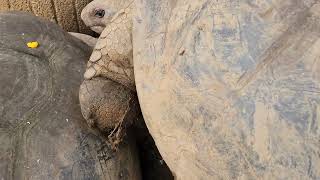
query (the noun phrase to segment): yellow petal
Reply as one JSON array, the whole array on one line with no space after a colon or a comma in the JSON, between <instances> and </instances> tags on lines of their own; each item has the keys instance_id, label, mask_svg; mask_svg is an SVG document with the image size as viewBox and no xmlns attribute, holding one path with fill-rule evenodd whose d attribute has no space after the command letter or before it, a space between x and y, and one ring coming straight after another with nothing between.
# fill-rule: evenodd
<instances>
[{"instance_id":1,"label":"yellow petal","mask_svg":"<svg viewBox=\"0 0 320 180\"><path fill-rule=\"evenodd\" d=\"M35 41L31 42L28 42L27 45L29 48L37 48L39 45L39 43Z\"/></svg>"}]
</instances>

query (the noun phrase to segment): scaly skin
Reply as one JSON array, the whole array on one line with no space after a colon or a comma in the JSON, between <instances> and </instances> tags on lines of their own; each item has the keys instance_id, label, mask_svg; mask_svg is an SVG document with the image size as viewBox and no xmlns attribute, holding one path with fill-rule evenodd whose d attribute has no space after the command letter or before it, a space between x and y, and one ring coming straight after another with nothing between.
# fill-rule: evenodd
<instances>
[{"instance_id":1,"label":"scaly skin","mask_svg":"<svg viewBox=\"0 0 320 180\"><path fill-rule=\"evenodd\" d=\"M96 0L88 4L82 13L83 21L92 29L101 34L95 46L89 61L87 65L87 69L84 75L86 79L81 86L79 91L81 108L83 115L90 127L97 128L103 132L108 133L108 140L116 147L121 141L125 127L129 126L140 112L137 98L135 95L135 88L133 70L132 38L131 34L132 30L132 15L133 1L123 0L116 1L104 0ZM105 30L101 33L100 29Z\"/></svg>"},{"instance_id":2,"label":"scaly skin","mask_svg":"<svg viewBox=\"0 0 320 180\"><path fill-rule=\"evenodd\" d=\"M132 41L132 14L134 3L133 1L120 1L107 3L106 1L102 3L108 5L109 9L104 9L106 13L104 18L100 21L98 23L94 17L90 18L89 14L95 9L103 7L101 0L97 0L89 4L84 10L82 17L84 18L84 22L91 27L101 27L105 26L105 28L101 34L95 47L88 63L86 72L85 73L85 79L91 79L98 76L107 78L120 83L132 90L135 90L133 66ZM113 15L111 19L110 19L109 15ZM115 13L109 13L111 12L117 12Z\"/></svg>"}]
</instances>

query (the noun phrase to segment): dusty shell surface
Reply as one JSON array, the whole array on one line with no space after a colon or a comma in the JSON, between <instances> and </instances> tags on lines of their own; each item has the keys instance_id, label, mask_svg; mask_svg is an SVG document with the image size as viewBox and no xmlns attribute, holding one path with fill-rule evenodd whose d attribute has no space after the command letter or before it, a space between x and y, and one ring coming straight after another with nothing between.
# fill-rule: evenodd
<instances>
[{"instance_id":1,"label":"dusty shell surface","mask_svg":"<svg viewBox=\"0 0 320 180\"><path fill-rule=\"evenodd\" d=\"M0 139L0 179L80 179L140 179L139 161L133 140L125 140L116 153L106 144L104 138L90 130L81 114L78 97L79 90L86 63L92 50L85 44L65 32L55 24L46 22L36 17L23 13L0 13ZM32 41L39 42L39 46L33 49L27 48L27 43Z\"/></svg>"},{"instance_id":2,"label":"dusty shell surface","mask_svg":"<svg viewBox=\"0 0 320 180\"><path fill-rule=\"evenodd\" d=\"M320 179L320 173L320 23L320 4L312 0L263 0L251 1L229 0L218 1L192 0L160 0L154 1L136 0L137 12L133 24L134 69L139 100L146 123L163 157L178 179Z\"/></svg>"},{"instance_id":3,"label":"dusty shell surface","mask_svg":"<svg viewBox=\"0 0 320 180\"><path fill-rule=\"evenodd\" d=\"M92 33L88 27L87 28L81 19L81 12L86 5L93 0L0 0L0 11L14 10L21 11L30 12L38 16L44 17L46 19L57 23L67 31L86 33Z\"/></svg>"}]
</instances>

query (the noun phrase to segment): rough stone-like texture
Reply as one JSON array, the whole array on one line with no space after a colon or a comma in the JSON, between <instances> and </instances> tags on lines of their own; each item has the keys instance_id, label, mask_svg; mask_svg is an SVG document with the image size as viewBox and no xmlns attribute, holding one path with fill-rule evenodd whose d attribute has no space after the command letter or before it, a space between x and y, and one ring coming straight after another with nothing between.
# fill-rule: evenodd
<instances>
[{"instance_id":1,"label":"rough stone-like texture","mask_svg":"<svg viewBox=\"0 0 320 180\"><path fill-rule=\"evenodd\" d=\"M92 33L89 28L85 26L85 25L81 19L81 11L86 5L93 0L0 0L0 11L11 10L16 10L30 12L38 16L40 16L57 23L61 26L67 31L78 32L89 34L93 34Z\"/></svg>"},{"instance_id":2,"label":"rough stone-like texture","mask_svg":"<svg viewBox=\"0 0 320 180\"><path fill-rule=\"evenodd\" d=\"M192 0L136 0L137 9L133 27L133 40L134 70L139 100L146 123L163 157L178 179L320 179L320 12L320 3L314 0L251 0L247 1L233 0L196 1Z\"/></svg>"},{"instance_id":3,"label":"rough stone-like texture","mask_svg":"<svg viewBox=\"0 0 320 180\"><path fill-rule=\"evenodd\" d=\"M51 23L25 13L0 13L0 137L0 179L10 180L15 179L74 179L78 180L85 179L107 179L111 180L126 179L140 179L139 162L133 139L128 139L123 141L117 152L112 151L103 137L90 130L81 114L78 97L78 93L85 67L85 63L89 56L91 49L83 43L65 32L55 24ZM28 49L26 43L30 41L38 41L41 45L35 49Z\"/></svg>"},{"instance_id":4,"label":"rough stone-like texture","mask_svg":"<svg viewBox=\"0 0 320 180\"><path fill-rule=\"evenodd\" d=\"M137 96L131 90L126 88L122 85L113 81L102 78L95 78L91 80L85 80L81 85L79 92L80 102L81 106L81 110L83 115L90 127L97 128L104 132L109 132L121 124L123 127L127 127L132 124L137 117L140 111Z\"/></svg>"}]
</instances>

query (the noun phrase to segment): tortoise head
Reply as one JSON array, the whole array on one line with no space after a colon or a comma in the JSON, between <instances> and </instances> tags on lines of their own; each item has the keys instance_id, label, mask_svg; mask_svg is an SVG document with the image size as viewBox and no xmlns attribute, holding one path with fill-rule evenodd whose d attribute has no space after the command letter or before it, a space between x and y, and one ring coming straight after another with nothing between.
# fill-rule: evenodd
<instances>
[{"instance_id":1,"label":"tortoise head","mask_svg":"<svg viewBox=\"0 0 320 180\"><path fill-rule=\"evenodd\" d=\"M117 8L113 5L115 4L109 1L111 0L95 0L90 3L82 10L81 17L85 24L93 30L99 34L101 34L104 29L108 23L109 23L113 16L117 12Z\"/></svg>"},{"instance_id":2,"label":"tortoise head","mask_svg":"<svg viewBox=\"0 0 320 180\"><path fill-rule=\"evenodd\" d=\"M82 11L81 13L81 17L85 24L93 30L99 34L101 34L104 29L110 22L113 18L120 10L125 8L127 7L135 1L133 0L94 0L88 4Z\"/></svg>"}]
</instances>

